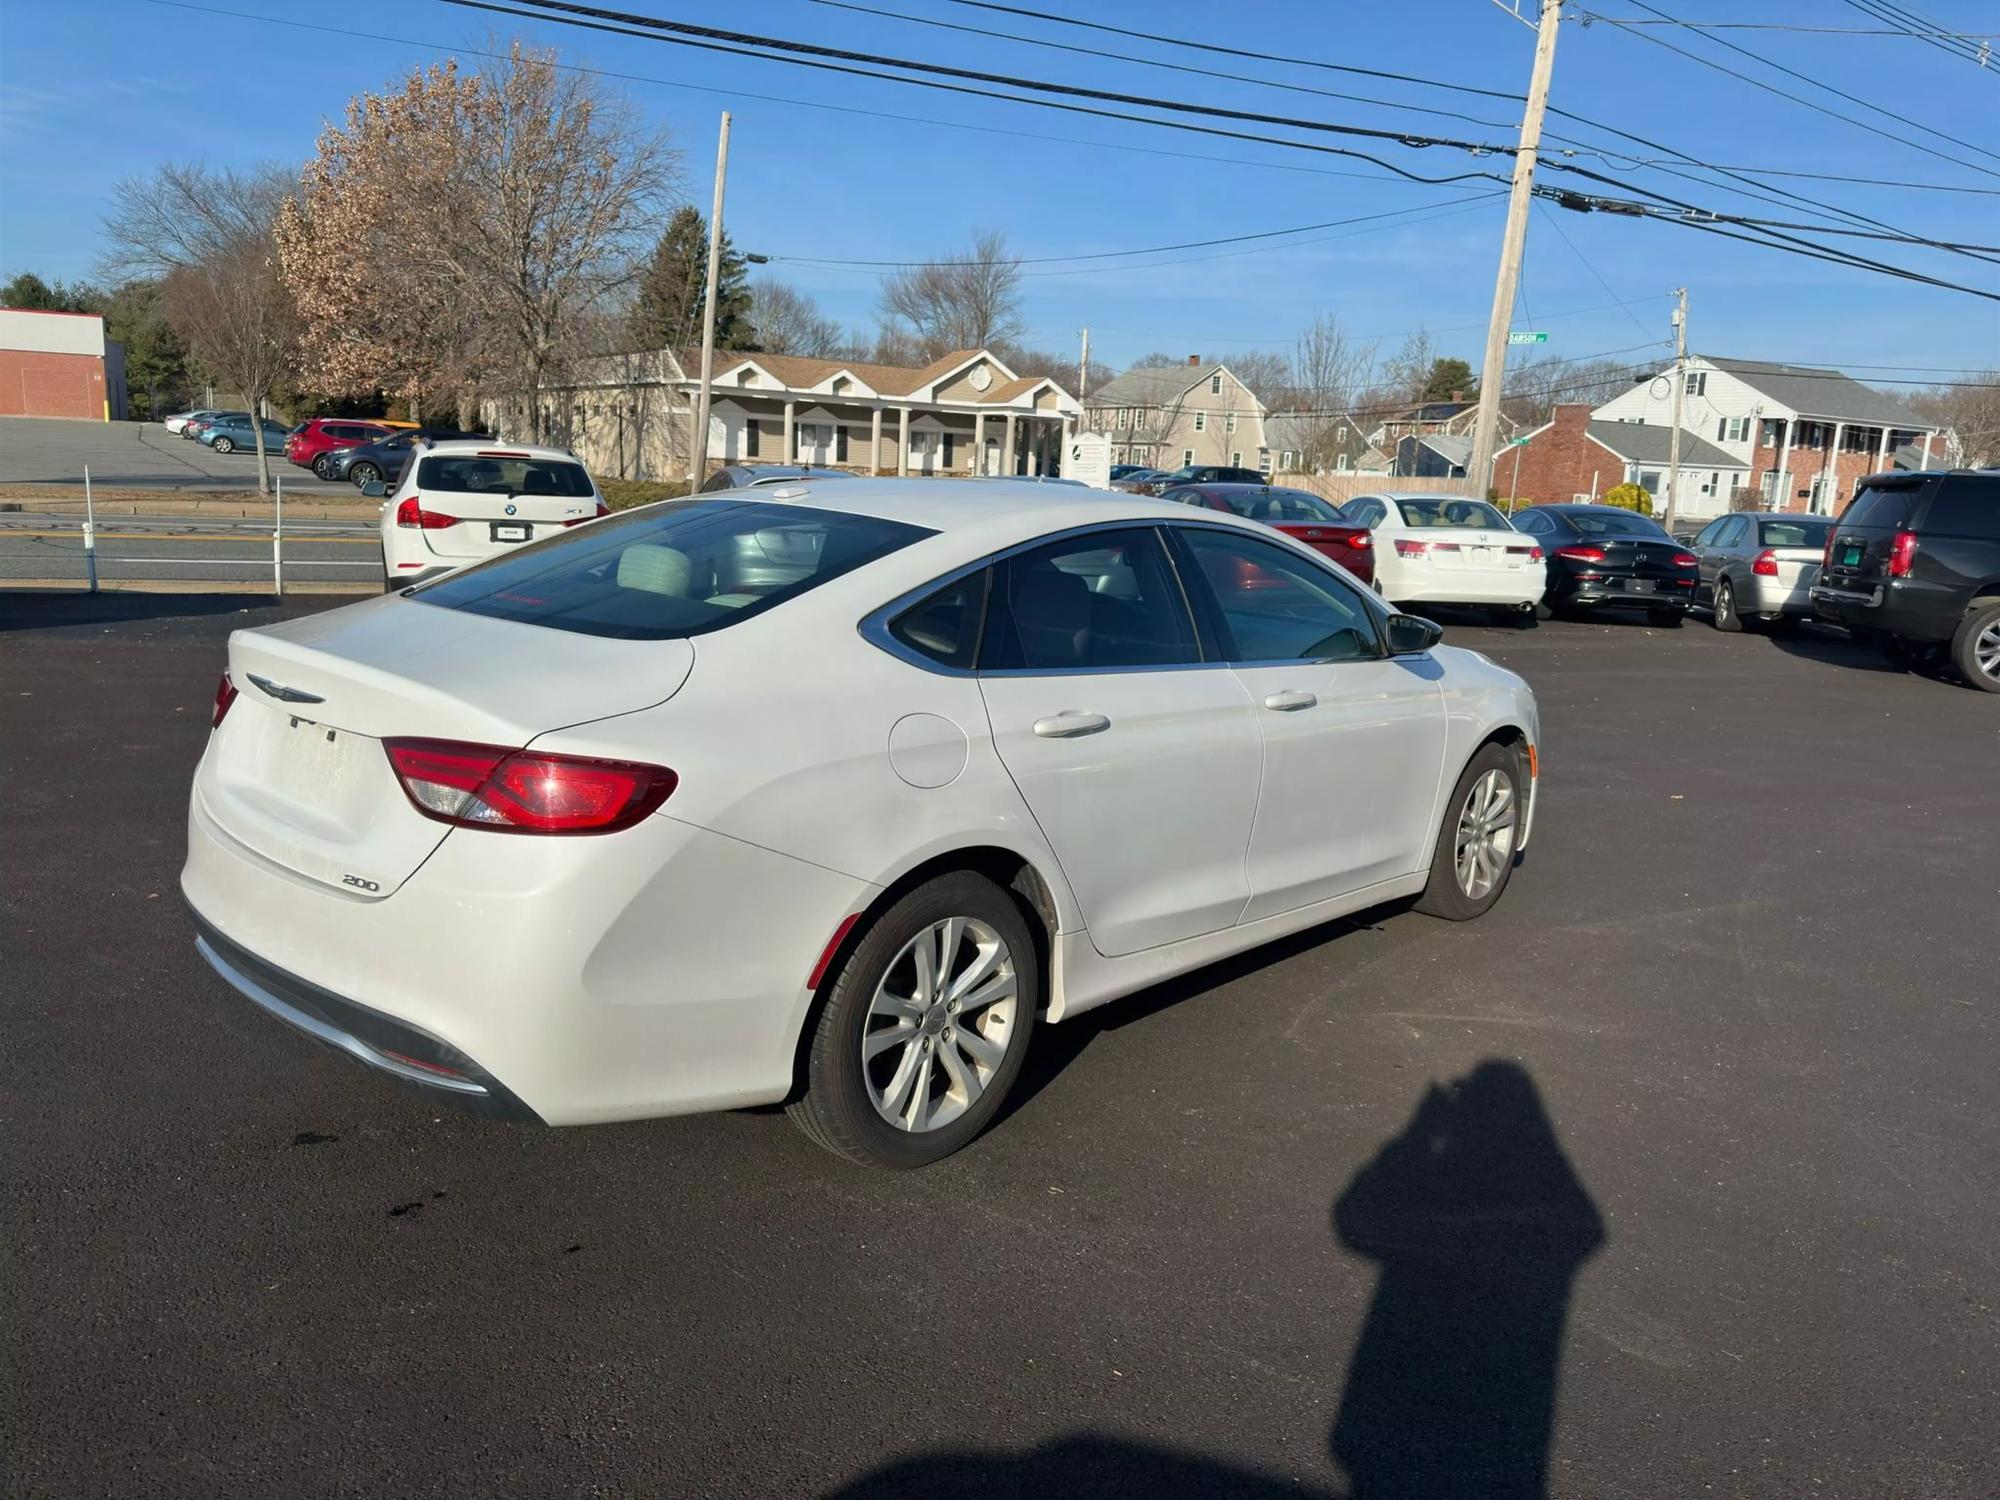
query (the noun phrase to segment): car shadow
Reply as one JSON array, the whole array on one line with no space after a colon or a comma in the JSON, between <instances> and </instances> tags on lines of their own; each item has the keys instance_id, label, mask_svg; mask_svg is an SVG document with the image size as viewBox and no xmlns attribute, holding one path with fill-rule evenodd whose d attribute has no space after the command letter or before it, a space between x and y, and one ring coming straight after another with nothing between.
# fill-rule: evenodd
<instances>
[{"instance_id":1,"label":"car shadow","mask_svg":"<svg viewBox=\"0 0 2000 1500\"><path fill-rule=\"evenodd\" d=\"M1347 1477L1346 1500L1541 1500L1546 1494L1570 1301L1577 1272L1607 1241L1604 1219L1566 1157L1530 1074L1516 1062L1489 1058L1460 1079L1426 1088L1408 1120L1345 1185L1331 1204L1331 1229L1341 1249L1380 1268L1371 1302L1348 1362L1327 1451ZM950 1447L891 1462L829 1493L838 1500L1046 1500L1052 1496L1193 1496L1265 1500L1286 1496L1337 1500L1340 1494L1180 1448L1083 1431L1017 1454Z\"/></svg>"},{"instance_id":2,"label":"car shadow","mask_svg":"<svg viewBox=\"0 0 2000 1500\"><path fill-rule=\"evenodd\" d=\"M134 590L110 590L92 595L86 591L10 590L0 581L0 632L106 626L157 620L200 620L229 615L245 615L244 625L264 623L301 612L301 601L281 600L269 594L158 593ZM333 607L327 600L311 596L318 601L307 608Z\"/></svg>"}]
</instances>

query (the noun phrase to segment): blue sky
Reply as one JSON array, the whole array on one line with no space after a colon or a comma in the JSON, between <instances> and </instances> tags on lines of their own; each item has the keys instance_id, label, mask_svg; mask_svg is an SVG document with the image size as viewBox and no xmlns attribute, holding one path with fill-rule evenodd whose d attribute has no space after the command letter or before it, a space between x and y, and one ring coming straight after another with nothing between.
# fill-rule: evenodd
<instances>
[{"instance_id":1,"label":"blue sky","mask_svg":"<svg viewBox=\"0 0 2000 1500\"><path fill-rule=\"evenodd\" d=\"M1087 323L1095 357L1120 364L1153 349L1210 356L1287 343L1316 312L1334 312L1351 333L1392 343L1419 327L1477 364L1505 201L1460 202L1485 184L1408 184L1364 162L1103 120L478 13L433 0L224 1L227 9L337 28L334 34L139 0L0 1L0 271L86 276L100 250L99 223L113 183L169 157L228 164L301 159L354 92L386 87L416 65L517 33L575 63L631 76L617 84L685 149L689 185L705 209L718 110L735 111L728 218L738 246L782 257L883 261L955 250L975 226L999 226L1024 257L1082 255L1408 211L1406 216L1282 239L1126 261L1028 266L1029 342L1067 350ZM1552 103L1715 163L1841 174L1845 180L1775 179L1776 186L1938 238L2000 243L2000 198L1855 184L1860 177L2000 189L2000 159L1869 113L1858 101L1876 97L1921 125L2000 150L2000 74L1907 38L1651 27L1651 34L1974 165L1941 160L1754 89L1604 22L1563 26ZM1671 225L1543 207L1533 213L1516 326L1549 330L1548 356L1645 358L1644 343L1667 338L1668 287L1689 285L1691 346L1704 352L1864 366L1966 366L2000 360L2000 304L1745 246ZM806 0L726 5L626 0L618 8L867 52L1238 109L1481 140L1510 141L1518 106L1411 85L1199 53L930 0L866 0L877 8L1378 99L1457 110L1494 126L972 36ZM1301 0L1240 4L1022 0L1028 7L1213 43L1514 91L1526 86L1534 35L1491 0L1408 0L1400 6ZM1682 18L1866 27L1876 23L1832 0L1658 0L1657 9ZM772 267L846 322L872 327L877 272L786 263ZM1575 162L1701 205L1785 220L1810 216L1618 161L1577 155ZM2000 290L2000 265L1903 246L1833 242L1948 279ZM1495 159L1271 130L1370 151L1427 176L1495 166ZM1923 15L1944 27L2000 31L2000 13L1978 0L1924 0ZM1844 100L1720 49L1715 35L1844 92ZM1604 131L1551 118L1550 129L1607 144ZM1629 0L1595 0L1605 14L1642 15Z\"/></svg>"}]
</instances>

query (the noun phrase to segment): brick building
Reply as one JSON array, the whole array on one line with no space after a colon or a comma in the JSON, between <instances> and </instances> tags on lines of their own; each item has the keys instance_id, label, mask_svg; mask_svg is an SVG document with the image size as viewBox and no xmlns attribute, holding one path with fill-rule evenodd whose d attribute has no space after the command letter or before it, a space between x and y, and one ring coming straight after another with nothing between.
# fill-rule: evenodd
<instances>
[{"instance_id":1,"label":"brick building","mask_svg":"<svg viewBox=\"0 0 2000 1500\"><path fill-rule=\"evenodd\" d=\"M1547 504L1596 499L1618 484L1636 482L1663 501L1672 429L1635 421L1604 420L1586 404L1558 405L1551 422L1529 434L1523 443L1501 449L1495 459L1493 485L1500 494ZM1703 517L1728 511L1732 493L1744 485L1749 469L1745 461L1684 428L1681 447L1681 481L1677 509L1684 516Z\"/></svg>"},{"instance_id":2,"label":"brick building","mask_svg":"<svg viewBox=\"0 0 2000 1500\"><path fill-rule=\"evenodd\" d=\"M62 417L100 421L121 420L126 416L127 400L123 346L106 338L104 320L98 315L0 308L0 416Z\"/></svg>"}]
</instances>

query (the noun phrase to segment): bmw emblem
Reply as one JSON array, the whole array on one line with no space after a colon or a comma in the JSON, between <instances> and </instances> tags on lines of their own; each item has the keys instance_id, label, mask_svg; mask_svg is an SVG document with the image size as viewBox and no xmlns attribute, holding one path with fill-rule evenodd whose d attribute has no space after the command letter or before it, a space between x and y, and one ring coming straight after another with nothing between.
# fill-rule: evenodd
<instances>
[{"instance_id":1,"label":"bmw emblem","mask_svg":"<svg viewBox=\"0 0 2000 1500\"><path fill-rule=\"evenodd\" d=\"M517 506L512 503L508 503L505 507L505 514L509 516L514 516L517 512Z\"/></svg>"}]
</instances>

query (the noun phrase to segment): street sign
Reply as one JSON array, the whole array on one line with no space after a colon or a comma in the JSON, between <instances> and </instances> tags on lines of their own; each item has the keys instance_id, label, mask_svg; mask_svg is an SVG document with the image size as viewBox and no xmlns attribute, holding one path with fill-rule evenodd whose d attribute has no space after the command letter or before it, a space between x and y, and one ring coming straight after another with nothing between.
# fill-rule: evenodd
<instances>
[{"instance_id":1,"label":"street sign","mask_svg":"<svg viewBox=\"0 0 2000 1500\"><path fill-rule=\"evenodd\" d=\"M1520 436L1510 440L1503 446L1514 447L1526 445L1530 440L1528 436Z\"/></svg>"},{"instance_id":2,"label":"street sign","mask_svg":"<svg viewBox=\"0 0 2000 1500\"><path fill-rule=\"evenodd\" d=\"M1508 340L1509 345L1539 345L1548 342L1549 334L1544 331L1515 331L1509 333Z\"/></svg>"}]
</instances>

